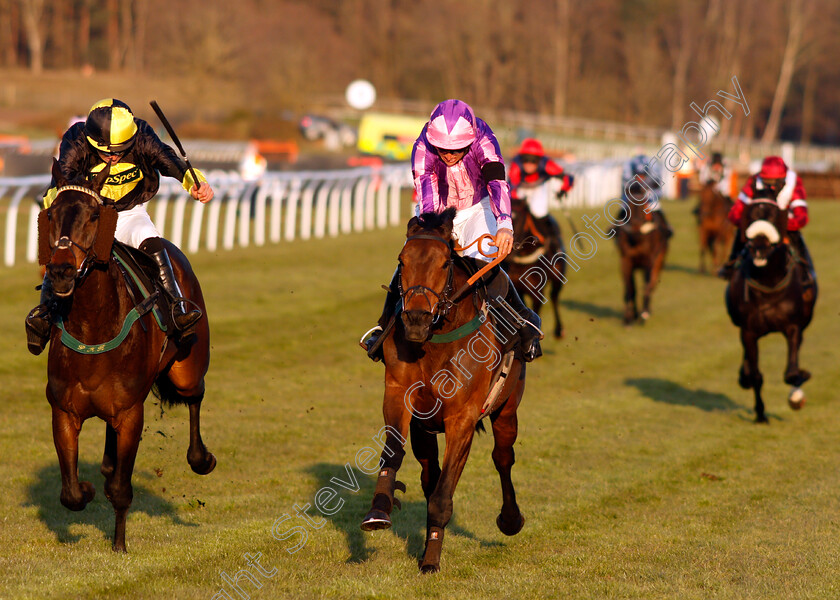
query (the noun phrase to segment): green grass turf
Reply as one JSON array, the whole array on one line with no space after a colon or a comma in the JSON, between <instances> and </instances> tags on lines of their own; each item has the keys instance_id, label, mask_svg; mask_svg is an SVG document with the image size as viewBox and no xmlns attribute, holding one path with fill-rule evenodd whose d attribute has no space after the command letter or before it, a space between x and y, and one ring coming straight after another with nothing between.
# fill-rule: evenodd
<instances>
[{"instance_id":1,"label":"green grass turf","mask_svg":"<svg viewBox=\"0 0 840 600\"><path fill-rule=\"evenodd\" d=\"M271 578L252 571L261 588L240 580L250 598L633 598L698 599L837 598L840 593L840 517L836 350L840 264L834 258L840 204L812 202L812 222L805 231L820 275L821 288L815 318L805 336L801 364L813 372L805 408L796 414L787 407L782 336L765 337L760 346L769 426L753 424L752 394L736 386L741 346L724 310L722 280L697 274L697 244L689 202L665 205L676 233L648 325L626 329L620 324L621 294L614 244L600 241L596 255L572 273L562 296L567 338L543 343L545 356L529 368L513 477L527 523L519 535L508 539L494 525L502 497L491 459L492 435L478 437L457 490L439 575L419 576L416 561L422 551L426 517L417 464L409 452L399 476L409 487L391 530L364 534L358 526L371 500L373 477L359 476L360 492L340 491L344 506L318 529L308 528L308 542L297 553L286 552L298 536L280 542L270 534L275 520L289 513L279 532L303 523L293 513L334 477L346 478L344 467L382 426L383 366L369 362L355 341L376 319L403 235L402 227L329 239L193 255L207 300L213 350L202 421L204 439L220 461L211 476L194 476L185 460L188 417L184 407L161 410L152 397L147 401L145 430L134 474L134 501L127 523L128 556L110 551L114 515L103 494L98 466L104 443L104 423L91 419L81 432L81 475L95 484L97 496L84 512L72 513L59 504L60 481L45 397L46 357L33 358L25 350L22 319L37 300L35 265L0 269L4 291L0 300L0 380L3 386L0 437L0 598L211 598L221 589L240 598L221 578L247 568L244 553L258 553Z\"/></svg>"}]
</instances>

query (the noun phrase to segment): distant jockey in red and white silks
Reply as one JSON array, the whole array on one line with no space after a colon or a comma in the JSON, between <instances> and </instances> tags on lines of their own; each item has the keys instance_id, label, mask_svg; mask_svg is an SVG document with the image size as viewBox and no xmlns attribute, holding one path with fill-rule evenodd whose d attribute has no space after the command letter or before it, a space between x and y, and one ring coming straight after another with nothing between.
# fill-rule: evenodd
<instances>
[{"instance_id":1,"label":"distant jockey in red and white silks","mask_svg":"<svg viewBox=\"0 0 840 600\"><path fill-rule=\"evenodd\" d=\"M736 202L730 210L728 217L733 224L739 225L746 206L756 200L766 200L774 202L782 209L788 210L787 236L791 245L798 254L800 259L808 265L809 270L813 273L813 263L800 231L809 221L805 189L797 173L786 165L783 159L777 155L764 158L759 172L749 178L740 192ZM744 242L736 235L730 256L719 272L720 276L727 279L731 277L737 259L744 247Z\"/></svg>"}]
</instances>

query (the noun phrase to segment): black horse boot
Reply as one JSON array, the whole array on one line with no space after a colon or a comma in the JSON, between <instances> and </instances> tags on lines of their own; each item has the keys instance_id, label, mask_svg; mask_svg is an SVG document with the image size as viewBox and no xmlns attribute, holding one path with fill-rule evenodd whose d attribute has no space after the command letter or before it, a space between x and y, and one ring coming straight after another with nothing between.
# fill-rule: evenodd
<instances>
[{"instance_id":1,"label":"black horse boot","mask_svg":"<svg viewBox=\"0 0 840 600\"><path fill-rule=\"evenodd\" d=\"M158 238L151 238L140 244L140 249L149 255L155 262L159 269L159 278L165 291L172 300L172 317L176 329L183 334L189 332L190 328L202 317L202 311L194 306L187 311L186 303L177 281L167 252ZM151 241L157 239L157 243Z\"/></svg>"},{"instance_id":2,"label":"black horse boot","mask_svg":"<svg viewBox=\"0 0 840 600\"><path fill-rule=\"evenodd\" d=\"M530 362L542 355L540 342L545 337L540 328L541 324L541 319L536 313L526 306L517 292L507 273L497 266L493 271L496 272L496 276L504 276L507 280L507 292L502 303L499 298L487 298L491 305L495 305L495 311L503 315L502 311L511 312L502 305L506 304L515 312L518 317L517 321L520 338L520 347L523 358L526 362Z\"/></svg>"},{"instance_id":3,"label":"black horse boot","mask_svg":"<svg viewBox=\"0 0 840 600\"><path fill-rule=\"evenodd\" d=\"M50 281L46 276L41 287L41 293L39 305L30 311L25 320L25 327L27 338L27 346L30 353L37 356L43 351L50 337L52 327L51 312L54 301L52 294L52 286Z\"/></svg>"},{"instance_id":4,"label":"black horse boot","mask_svg":"<svg viewBox=\"0 0 840 600\"><path fill-rule=\"evenodd\" d=\"M726 280L730 280L734 272L736 263L745 246L744 242L741 239L740 233L736 233L732 248L728 259L720 268L717 274L720 277Z\"/></svg>"},{"instance_id":5,"label":"black horse boot","mask_svg":"<svg viewBox=\"0 0 840 600\"><path fill-rule=\"evenodd\" d=\"M394 323L397 303L399 299L398 284L399 271L397 268L394 273L391 281L387 289L387 293L384 306L380 317L376 326L364 334L359 344L366 350L369 358L375 362L384 359L384 354L382 348L383 343Z\"/></svg>"}]
</instances>

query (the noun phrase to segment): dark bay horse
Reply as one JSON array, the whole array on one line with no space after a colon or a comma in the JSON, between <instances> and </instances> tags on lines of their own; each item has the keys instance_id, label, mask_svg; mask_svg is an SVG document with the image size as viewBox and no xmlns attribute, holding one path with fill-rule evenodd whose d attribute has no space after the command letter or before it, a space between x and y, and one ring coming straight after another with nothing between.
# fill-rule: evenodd
<instances>
[{"instance_id":1,"label":"dark bay horse","mask_svg":"<svg viewBox=\"0 0 840 600\"><path fill-rule=\"evenodd\" d=\"M739 384L743 389L754 389L756 422L768 423L761 394L763 381L758 362L758 340L769 333L780 332L786 337L788 350L784 381L793 387L788 399L791 408L800 409L806 398L800 387L811 377L809 372L799 367L799 353L805 329L811 321L817 296L817 282L811 279L804 264L796 257L787 240L787 212L770 201L754 201L746 207L738 232L746 244L740 262L727 287L725 299L728 313L734 325L740 328L740 338L745 353L739 373Z\"/></svg>"},{"instance_id":2,"label":"dark bay horse","mask_svg":"<svg viewBox=\"0 0 840 600\"><path fill-rule=\"evenodd\" d=\"M54 324L51 335L46 394L52 409L53 434L62 476L61 504L74 511L83 510L95 495L93 484L78 479L78 437L84 420L96 416L107 422L104 454L100 470L105 478L104 493L115 509L116 519L113 550L126 552L125 534L126 516L133 497L131 479L144 421L144 401L154 384L164 402L188 404L190 417L190 441L187 458L194 472L205 475L213 470L217 461L202 443L199 421L200 408L205 390L204 379L209 363L209 331L206 316L197 323L193 345L170 343L149 312L132 325L119 346L101 353L80 353L62 342L62 331ZM135 306L116 262L110 257L117 217L115 209L103 204L97 192L84 185L69 185L55 165L52 171L59 188L55 202L39 216L41 262L62 305L61 322L67 333L83 344L102 344L119 336L127 317ZM184 295L206 312L201 290L185 256L172 244L165 242Z\"/></svg>"},{"instance_id":3,"label":"dark bay horse","mask_svg":"<svg viewBox=\"0 0 840 600\"><path fill-rule=\"evenodd\" d=\"M518 506L511 477L518 426L516 413L525 388L525 364L503 350L504 334L496 334L477 297L471 292L457 298L469 277L453 262L451 240L453 208L439 214L427 213L408 221L407 240L400 254L400 292L403 308L391 335L384 341L385 387L383 410L388 435L381 457L379 474L371 508L361 524L363 530L390 528L392 507L400 501L394 498L395 489L406 490L395 477L405 455L404 444L409 435L413 452L422 467L421 484L427 503L427 529L425 551L419 566L422 573L439 571L444 531L453 513L453 495L468 456L475 431L482 417L490 415L495 443L492 456L502 484L502 509L495 523L505 535L519 533L525 520ZM445 433L445 452L440 465L436 433ZM494 379L501 363L509 368L506 377ZM487 405L492 386L496 400Z\"/></svg>"},{"instance_id":4,"label":"dark bay horse","mask_svg":"<svg viewBox=\"0 0 840 600\"><path fill-rule=\"evenodd\" d=\"M552 257L564 251L563 245L540 232L528 207L527 203L521 200L512 200L512 218L514 233L514 249L505 260L504 266L517 291L524 300L527 296L532 299L532 309L539 315L544 299L536 294L533 287L525 284L523 278L533 267L538 267L550 282L550 298L555 319L554 337L558 339L563 338L563 329L559 307L559 296L562 290L566 268L566 263L562 260L548 268L540 268L542 264L541 259L551 261Z\"/></svg>"},{"instance_id":5,"label":"dark bay horse","mask_svg":"<svg viewBox=\"0 0 840 600\"><path fill-rule=\"evenodd\" d=\"M668 238L664 224L659 221L654 213L645 212L644 207L627 204L625 208L625 219L629 210L629 219L624 226L614 228L616 241L620 256L620 268L624 291L624 324L629 325L641 318L644 323L651 315L650 303L652 294L659 281L660 275L663 268L668 248ZM637 308L635 274L637 270L642 272L644 280L642 311L640 315Z\"/></svg>"},{"instance_id":6,"label":"dark bay horse","mask_svg":"<svg viewBox=\"0 0 840 600\"><path fill-rule=\"evenodd\" d=\"M723 264L727 257L735 231L734 227L727 218L732 202L722 195L714 183L706 183L701 190L698 214L698 228L700 252L699 272L706 273L706 255L707 253L715 270Z\"/></svg>"}]
</instances>

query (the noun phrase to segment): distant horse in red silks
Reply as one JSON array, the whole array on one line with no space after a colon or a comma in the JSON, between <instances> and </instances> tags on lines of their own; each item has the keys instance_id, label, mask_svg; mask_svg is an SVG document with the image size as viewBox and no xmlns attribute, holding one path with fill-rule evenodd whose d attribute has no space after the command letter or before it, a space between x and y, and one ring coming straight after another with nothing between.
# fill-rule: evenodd
<instances>
[{"instance_id":1,"label":"distant horse in red silks","mask_svg":"<svg viewBox=\"0 0 840 600\"><path fill-rule=\"evenodd\" d=\"M403 446L410 433L412 451L422 467L421 484L427 503L427 527L425 552L419 566L422 573L439 571L444 531L453 513L453 494L467 460L476 428L483 416L490 416L495 442L492 457L501 480L503 505L495 523L506 536L520 532L525 520L518 506L511 478L517 432L517 409L525 389L525 364L506 348L505 337L492 327L478 296L468 292L468 274L453 261L451 239L454 208L439 214L427 213L409 220L406 242L399 256L399 286L403 309L383 346L386 371L383 413L388 432L371 508L361 524L363 531L390 528L392 508L400 505L393 492L406 489L395 477L405 454ZM446 447L441 468L436 433L445 432ZM498 374L506 367L505 377Z\"/></svg>"},{"instance_id":2,"label":"distant horse in red silks","mask_svg":"<svg viewBox=\"0 0 840 600\"><path fill-rule=\"evenodd\" d=\"M185 256L171 243L165 242L184 296L202 310L206 316L196 324L193 344L173 344L156 324L149 311L132 324L139 313L116 262L111 255L117 216L115 209L104 204L96 190L103 183L100 178L92 185L69 185L55 163L52 173L59 189L54 203L39 215L39 255L61 306L51 333L46 394L52 409L53 434L62 478L61 504L74 511L82 510L96 495L92 483L78 479L78 437L84 420L96 416L107 422L105 445L101 471L105 478L105 495L114 507L116 517L113 550L125 552L126 516L133 497L131 479L144 422L144 401L154 385L163 401L188 405L190 418L190 443L186 458L194 472L205 475L213 470L217 461L202 443L199 421L200 407L205 391L204 378L209 365L209 331L204 302L199 284ZM125 331L124 323L129 327L121 342L116 342Z\"/></svg>"},{"instance_id":3,"label":"distant horse in red silks","mask_svg":"<svg viewBox=\"0 0 840 600\"><path fill-rule=\"evenodd\" d=\"M547 269L540 268L541 273L551 282L549 295L555 320L554 337L558 339L563 338L563 327L560 314L559 299L565 280L566 262L561 260L555 267L552 258L558 254L564 252L562 239L556 240L546 236L539 231L527 203L521 200L513 200L511 213L514 232L514 250L505 259L504 266L517 291L523 299L529 296L532 300L532 309L539 315L545 298L537 295L532 287L524 283L523 277L527 277L528 271L538 264L542 256L553 266Z\"/></svg>"},{"instance_id":4,"label":"distant horse in red silks","mask_svg":"<svg viewBox=\"0 0 840 600\"><path fill-rule=\"evenodd\" d=\"M708 254L714 269L719 268L725 261L735 233L735 227L728 221L728 215L732 202L726 198L718 191L716 184L706 183L701 190L698 217L698 226L700 253L700 262L699 269L700 273L706 273L706 254Z\"/></svg>"}]
</instances>

